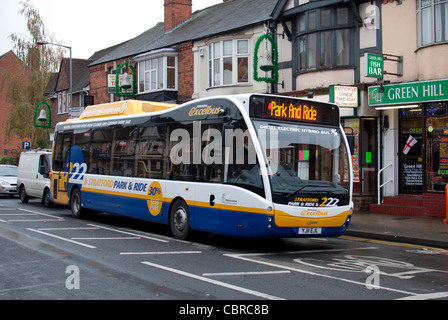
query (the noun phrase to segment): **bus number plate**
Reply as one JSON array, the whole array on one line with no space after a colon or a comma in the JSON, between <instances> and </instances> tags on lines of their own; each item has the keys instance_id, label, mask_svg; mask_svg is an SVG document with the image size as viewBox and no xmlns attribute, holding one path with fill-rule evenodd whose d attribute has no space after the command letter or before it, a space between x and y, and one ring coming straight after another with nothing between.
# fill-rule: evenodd
<instances>
[{"instance_id":1,"label":"bus number plate","mask_svg":"<svg viewBox=\"0 0 448 320\"><path fill-rule=\"evenodd\" d=\"M299 228L298 230L298 234L305 234L303 235L312 234L321 234L322 232L322 228Z\"/></svg>"}]
</instances>

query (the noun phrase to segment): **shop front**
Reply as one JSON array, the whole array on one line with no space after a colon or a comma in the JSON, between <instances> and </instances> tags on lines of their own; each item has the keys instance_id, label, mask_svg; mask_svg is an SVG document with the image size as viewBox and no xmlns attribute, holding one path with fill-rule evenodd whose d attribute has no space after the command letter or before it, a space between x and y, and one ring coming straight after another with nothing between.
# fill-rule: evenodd
<instances>
[{"instance_id":1,"label":"shop front","mask_svg":"<svg viewBox=\"0 0 448 320\"><path fill-rule=\"evenodd\" d=\"M329 101L337 104L340 108L341 122L346 134L354 136L354 147L352 151L353 175L353 200L357 211L365 211L369 209L369 205L374 202L377 197L377 188L378 156L378 119L375 112L370 112L361 107L360 97L365 89L360 90L358 86L330 86L329 91Z\"/></svg>"},{"instance_id":2,"label":"shop front","mask_svg":"<svg viewBox=\"0 0 448 320\"><path fill-rule=\"evenodd\" d=\"M393 111L393 118L398 124L398 131L393 142L396 146L388 145L383 145L383 153L389 149L397 150L398 166L398 190L399 194L423 195L423 214L428 215L441 216L445 215L445 188L448 183L448 80L434 80L430 81L413 82L369 87L369 105L379 110Z\"/></svg>"}]
</instances>

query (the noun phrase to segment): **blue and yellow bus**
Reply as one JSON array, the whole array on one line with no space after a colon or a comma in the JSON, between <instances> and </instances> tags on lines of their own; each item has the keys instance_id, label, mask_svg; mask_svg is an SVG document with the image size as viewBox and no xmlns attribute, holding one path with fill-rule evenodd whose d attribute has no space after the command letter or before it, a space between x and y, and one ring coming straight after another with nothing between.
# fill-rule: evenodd
<instances>
[{"instance_id":1,"label":"blue and yellow bus","mask_svg":"<svg viewBox=\"0 0 448 320\"><path fill-rule=\"evenodd\" d=\"M261 94L242 94L199 99L181 105L131 100L87 107L78 119L71 119L56 125L52 160L51 189L54 202L70 206L74 217L79 218L94 212L105 212L170 225L174 238L185 239L191 230L241 237L329 237L343 235L349 224L353 210L352 193L352 167L350 149L340 121L339 110L336 105L312 100Z\"/></svg>"}]
</instances>

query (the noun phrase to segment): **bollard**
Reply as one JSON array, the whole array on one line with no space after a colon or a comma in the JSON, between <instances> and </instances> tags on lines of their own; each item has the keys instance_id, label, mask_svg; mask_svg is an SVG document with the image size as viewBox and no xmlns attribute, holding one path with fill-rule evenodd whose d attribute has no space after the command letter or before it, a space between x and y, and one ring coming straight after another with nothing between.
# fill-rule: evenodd
<instances>
[{"instance_id":1,"label":"bollard","mask_svg":"<svg viewBox=\"0 0 448 320\"><path fill-rule=\"evenodd\" d=\"M446 223L448 223L448 183L445 188L445 192L446 206L446 217L443 221Z\"/></svg>"}]
</instances>

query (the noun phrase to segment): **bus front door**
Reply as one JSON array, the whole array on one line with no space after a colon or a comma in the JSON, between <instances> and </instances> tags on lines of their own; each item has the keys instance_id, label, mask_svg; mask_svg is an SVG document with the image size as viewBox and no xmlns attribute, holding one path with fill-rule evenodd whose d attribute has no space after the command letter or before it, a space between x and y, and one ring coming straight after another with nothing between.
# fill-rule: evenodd
<instances>
[{"instance_id":1,"label":"bus front door","mask_svg":"<svg viewBox=\"0 0 448 320\"><path fill-rule=\"evenodd\" d=\"M72 136L72 132L66 132L57 134L53 157L53 168L51 181L52 185L52 190L54 202L65 205L68 204L69 199L68 190L68 182L70 169L70 153Z\"/></svg>"}]
</instances>

